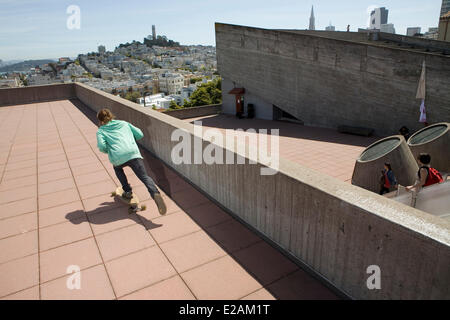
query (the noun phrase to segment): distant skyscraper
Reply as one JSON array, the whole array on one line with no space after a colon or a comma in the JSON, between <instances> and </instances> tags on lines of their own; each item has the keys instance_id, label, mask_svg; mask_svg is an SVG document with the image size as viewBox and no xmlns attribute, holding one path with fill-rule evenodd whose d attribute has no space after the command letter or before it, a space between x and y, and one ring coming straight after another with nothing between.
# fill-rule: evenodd
<instances>
[{"instance_id":1,"label":"distant skyscraper","mask_svg":"<svg viewBox=\"0 0 450 320\"><path fill-rule=\"evenodd\" d=\"M384 7L380 7L382 8L378 8L374 9L371 13L370 22L370 29L381 29L381 25L389 23L388 22L388 15L389 11Z\"/></svg>"},{"instance_id":2,"label":"distant skyscraper","mask_svg":"<svg viewBox=\"0 0 450 320\"><path fill-rule=\"evenodd\" d=\"M395 28L393 24L382 24L380 27L380 32L395 34Z\"/></svg>"},{"instance_id":3,"label":"distant skyscraper","mask_svg":"<svg viewBox=\"0 0 450 320\"><path fill-rule=\"evenodd\" d=\"M332 25L330 21L329 27L328 25L325 29L327 31L335 31L335 26Z\"/></svg>"},{"instance_id":4,"label":"distant skyscraper","mask_svg":"<svg viewBox=\"0 0 450 320\"><path fill-rule=\"evenodd\" d=\"M438 40L439 36L439 32L438 28L434 27L430 27L428 31L423 34L424 39L425 38L434 40Z\"/></svg>"},{"instance_id":5,"label":"distant skyscraper","mask_svg":"<svg viewBox=\"0 0 450 320\"><path fill-rule=\"evenodd\" d=\"M156 38L156 29L155 25L152 25L152 35L154 41Z\"/></svg>"},{"instance_id":6,"label":"distant skyscraper","mask_svg":"<svg viewBox=\"0 0 450 320\"><path fill-rule=\"evenodd\" d=\"M442 16L448 12L450 11L450 0L443 0L442 3L441 12L440 16Z\"/></svg>"},{"instance_id":7,"label":"distant skyscraper","mask_svg":"<svg viewBox=\"0 0 450 320\"><path fill-rule=\"evenodd\" d=\"M309 26L309 30L315 30L315 20L313 6L312 7L310 21Z\"/></svg>"}]
</instances>

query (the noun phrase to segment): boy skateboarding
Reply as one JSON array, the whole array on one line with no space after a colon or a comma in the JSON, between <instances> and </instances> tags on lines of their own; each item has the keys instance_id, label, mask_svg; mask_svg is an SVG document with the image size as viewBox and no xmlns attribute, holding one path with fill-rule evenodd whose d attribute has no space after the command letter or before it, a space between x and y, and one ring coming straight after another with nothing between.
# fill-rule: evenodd
<instances>
[{"instance_id":1,"label":"boy skateboarding","mask_svg":"<svg viewBox=\"0 0 450 320\"><path fill-rule=\"evenodd\" d=\"M123 169L125 167L130 167L136 175L144 184L147 188L152 198L154 199L160 214L163 215L167 212L166 206L160 193L153 180L148 175L145 168L142 156L137 145L136 140L142 139L144 135L140 129L125 121L116 120L110 109L103 109L98 112L97 117L100 123L100 126L97 132L97 144L100 151L104 153L108 154L109 159L113 166L117 177L122 185L123 192L122 197L126 200L131 200L133 197L133 193Z\"/></svg>"}]
</instances>

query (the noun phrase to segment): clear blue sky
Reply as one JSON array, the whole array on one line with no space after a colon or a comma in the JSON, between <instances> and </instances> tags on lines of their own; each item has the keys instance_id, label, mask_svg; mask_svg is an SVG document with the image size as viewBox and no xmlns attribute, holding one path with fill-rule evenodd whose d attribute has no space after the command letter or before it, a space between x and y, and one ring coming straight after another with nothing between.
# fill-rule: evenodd
<instances>
[{"instance_id":1,"label":"clear blue sky","mask_svg":"<svg viewBox=\"0 0 450 320\"><path fill-rule=\"evenodd\" d=\"M118 44L135 40L142 41L144 37L151 33L151 25L156 24L157 32L183 44L215 45L214 22L220 22L267 28L281 28L304 29L308 28L311 6L314 5L317 29L323 29L331 22L340 30L346 30L347 23L351 25L351 30L356 32L358 27L365 27L368 19L367 8L371 6L386 6L389 10L389 23L394 23L397 33L405 34L408 26L421 26L423 32L438 25L441 4L442 0L387 0L383 1L349 0L229 0L225 1L209 0L129 0L123 1L101 0L0 0L0 60L54 58L65 56L75 56L79 53L96 51L98 45L104 44L108 50L113 50ZM66 12L68 5L78 5L81 10L81 30L67 30L66 21L69 16Z\"/></svg>"}]
</instances>

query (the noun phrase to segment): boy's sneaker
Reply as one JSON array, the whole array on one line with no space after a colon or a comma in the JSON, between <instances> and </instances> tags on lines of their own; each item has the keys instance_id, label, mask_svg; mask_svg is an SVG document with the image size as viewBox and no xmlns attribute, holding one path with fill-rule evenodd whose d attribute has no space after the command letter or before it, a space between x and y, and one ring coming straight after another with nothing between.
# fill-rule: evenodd
<instances>
[{"instance_id":1,"label":"boy's sneaker","mask_svg":"<svg viewBox=\"0 0 450 320\"><path fill-rule=\"evenodd\" d=\"M160 193L156 193L155 195L154 193L154 199L159 211L160 215L165 215L167 211L167 209L163 199Z\"/></svg>"},{"instance_id":2,"label":"boy's sneaker","mask_svg":"<svg viewBox=\"0 0 450 320\"><path fill-rule=\"evenodd\" d=\"M122 197L123 199L127 200L131 200L133 198L133 194L131 190L130 192L123 192Z\"/></svg>"}]
</instances>

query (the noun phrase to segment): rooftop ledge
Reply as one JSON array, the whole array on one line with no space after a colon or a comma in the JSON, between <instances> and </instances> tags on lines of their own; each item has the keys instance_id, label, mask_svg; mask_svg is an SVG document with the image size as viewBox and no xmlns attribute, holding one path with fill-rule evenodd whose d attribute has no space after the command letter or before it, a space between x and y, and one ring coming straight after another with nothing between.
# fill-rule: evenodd
<instances>
[{"instance_id":1,"label":"rooftop ledge","mask_svg":"<svg viewBox=\"0 0 450 320\"><path fill-rule=\"evenodd\" d=\"M272 176L260 176L260 169L264 167L262 163L239 165L174 165L171 161L171 150L177 143L170 140L173 129L181 129L195 138L194 125L165 114L154 111L82 84L70 84L0 90L0 105L5 106L75 98L94 111L107 106L121 119L128 121L144 130L145 137L140 145L184 178L220 207L249 226L281 251L330 287L338 289L342 294L357 299L450 299L448 267L450 260L450 224L444 220L317 172L281 158L279 172ZM382 290L370 290L367 286L368 266L380 266ZM236 148L228 149L224 146L218 146L235 154L239 154Z\"/></svg>"}]
</instances>

